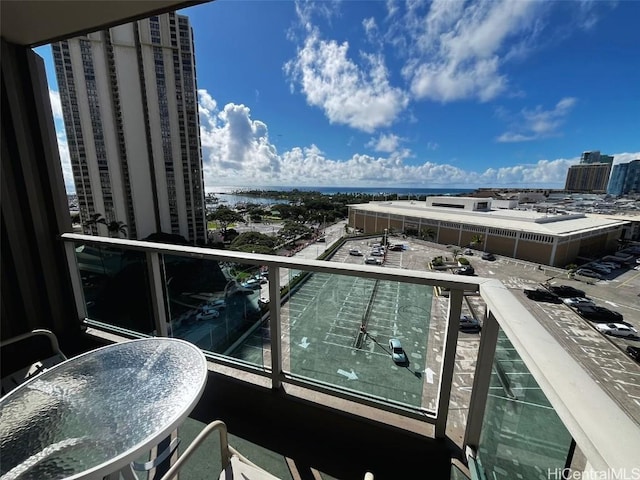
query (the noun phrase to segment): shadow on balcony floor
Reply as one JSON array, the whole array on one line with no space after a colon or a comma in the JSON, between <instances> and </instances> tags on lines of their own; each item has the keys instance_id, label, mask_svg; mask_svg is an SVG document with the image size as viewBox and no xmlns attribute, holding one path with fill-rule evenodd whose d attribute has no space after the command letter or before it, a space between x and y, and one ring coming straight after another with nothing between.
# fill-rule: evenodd
<instances>
[{"instance_id":1,"label":"shadow on balcony floor","mask_svg":"<svg viewBox=\"0 0 640 480\"><path fill-rule=\"evenodd\" d=\"M374 473L376 480L393 480L413 478L450 479L451 459L459 454L451 442L436 440L318 404L216 374L211 374L206 389L182 435L185 446L203 425L219 418L227 424L230 434L230 443L255 462L280 478L361 480L367 470ZM197 473L211 464L212 460L219 463L217 447L205 448L209 455L202 455L181 478L204 478ZM295 465L294 474L290 474L288 467L293 461ZM311 469L321 472L321 477L314 476ZM196 465L199 461L205 462L204 466Z\"/></svg>"}]
</instances>

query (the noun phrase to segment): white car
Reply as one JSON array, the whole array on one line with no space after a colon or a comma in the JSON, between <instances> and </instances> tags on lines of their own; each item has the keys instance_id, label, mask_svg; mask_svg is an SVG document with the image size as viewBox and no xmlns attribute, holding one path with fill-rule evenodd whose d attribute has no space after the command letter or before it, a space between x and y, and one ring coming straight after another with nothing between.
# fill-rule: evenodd
<instances>
[{"instance_id":1,"label":"white car","mask_svg":"<svg viewBox=\"0 0 640 480\"><path fill-rule=\"evenodd\" d=\"M409 363L408 358L406 354L401 345L400 340L394 338L389 340L389 346L393 362L399 365L405 365Z\"/></svg>"},{"instance_id":2,"label":"white car","mask_svg":"<svg viewBox=\"0 0 640 480\"><path fill-rule=\"evenodd\" d=\"M598 330L603 333L608 335L620 337L635 337L638 335L638 331L633 327L629 326L625 324L617 323L603 323L595 325Z\"/></svg>"},{"instance_id":3,"label":"white car","mask_svg":"<svg viewBox=\"0 0 640 480\"><path fill-rule=\"evenodd\" d=\"M374 257L366 257L364 261L365 264L380 265L382 265L382 260Z\"/></svg>"},{"instance_id":4,"label":"white car","mask_svg":"<svg viewBox=\"0 0 640 480\"><path fill-rule=\"evenodd\" d=\"M252 278L242 283L241 284L242 287L251 289L255 290L260 288L261 282L261 281Z\"/></svg>"},{"instance_id":5,"label":"white car","mask_svg":"<svg viewBox=\"0 0 640 480\"><path fill-rule=\"evenodd\" d=\"M593 301L589 299L582 297L574 297L570 298L564 298L562 299L563 303L564 303L569 306L574 307L586 305L594 305Z\"/></svg>"},{"instance_id":6,"label":"white car","mask_svg":"<svg viewBox=\"0 0 640 480\"><path fill-rule=\"evenodd\" d=\"M218 300L209 301L207 305L209 307L211 307L211 309L222 309L226 308L226 301L223 299L216 299Z\"/></svg>"},{"instance_id":7,"label":"white car","mask_svg":"<svg viewBox=\"0 0 640 480\"><path fill-rule=\"evenodd\" d=\"M363 255L361 251L360 250L356 248L357 249L351 249L349 250L349 254L355 256L361 256Z\"/></svg>"},{"instance_id":8,"label":"white car","mask_svg":"<svg viewBox=\"0 0 640 480\"><path fill-rule=\"evenodd\" d=\"M196 315L196 321L202 321L211 320L219 317L220 315L219 311L215 309L212 309L204 307L201 312Z\"/></svg>"}]
</instances>

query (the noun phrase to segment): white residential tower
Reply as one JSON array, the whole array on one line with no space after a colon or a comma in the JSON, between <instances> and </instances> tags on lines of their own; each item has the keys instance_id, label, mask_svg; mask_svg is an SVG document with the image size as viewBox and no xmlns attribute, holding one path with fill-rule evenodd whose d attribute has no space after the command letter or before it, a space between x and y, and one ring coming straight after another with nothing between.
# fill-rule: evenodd
<instances>
[{"instance_id":1,"label":"white residential tower","mask_svg":"<svg viewBox=\"0 0 640 480\"><path fill-rule=\"evenodd\" d=\"M188 18L174 13L168 13L52 44L53 53L81 219L85 223L93 213L101 213L107 221L121 221L127 225L129 237L141 239L153 233L161 232L181 235L191 242L204 242L206 237L202 159L199 129L194 43Z\"/></svg>"}]
</instances>

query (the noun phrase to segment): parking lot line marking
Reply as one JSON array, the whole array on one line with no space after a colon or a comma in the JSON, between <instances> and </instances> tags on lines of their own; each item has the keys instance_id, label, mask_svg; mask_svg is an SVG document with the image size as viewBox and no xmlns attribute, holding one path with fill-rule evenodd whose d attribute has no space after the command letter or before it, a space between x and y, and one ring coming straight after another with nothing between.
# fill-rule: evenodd
<instances>
[{"instance_id":1,"label":"parking lot line marking","mask_svg":"<svg viewBox=\"0 0 640 480\"><path fill-rule=\"evenodd\" d=\"M615 287L615 288L619 288L625 285L629 282L639 277L640 277L640 271L639 273L628 279L624 282L623 282Z\"/></svg>"}]
</instances>

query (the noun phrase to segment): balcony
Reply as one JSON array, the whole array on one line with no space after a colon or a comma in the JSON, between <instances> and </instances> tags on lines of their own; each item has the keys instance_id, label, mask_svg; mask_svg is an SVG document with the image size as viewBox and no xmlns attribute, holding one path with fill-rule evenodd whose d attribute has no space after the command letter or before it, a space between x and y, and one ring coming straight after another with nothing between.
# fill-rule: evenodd
<instances>
[{"instance_id":1,"label":"balcony","mask_svg":"<svg viewBox=\"0 0 640 480\"><path fill-rule=\"evenodd\" d=\"M367 469L380 478L450 478L452 460L461 461L466 474L487 473L495 478L561 478L558 469L569 463L580 472L612 472L609 477L633 474L640 445L640 428L500 282L370 266L356 267L331 263L67 234L70 224L43 67L29 47L79 33L172 9L187 2L123 2L103 8L75 3L3 2L2 54L2 338L41 326L55 331L69 356L105 343L148 335L172 335L190 338L208 353L210 373L207 389L189 424L221 418L229 424L231 434L260 448L265 457L292 458L307 479L311 468L339 479L361 478ZM172 292L179 277L166 275L184 260L200 262L202 280L217 281L206 266L229 263L268 268L268 304L250 292L243 301L233 298L213 331L208 320L192 321L186 313L203 303L236 295L223 272L215 289ZM484 301L483 327L477 349L462 352L458 328L459 315L468 293ZM409 366L396 366L385 352L388 333L400 336L410 361ZM98 291L107 276L119 280L108 283L114 303L99 302ZM462 383L455 357L467 362L473 372ZM432 296L436 287L451 291L447 300ZM334 318L345 323L314 325L314 320ZM312 357L315 347L321 343L332 346ZM195 274L187 263L183 277Z\"/></svg>"},{"instance_id":2,"label":"balcony","mask_svg":"<svg viewBox=\"0 0 640 480\"><path fill-rule=\"evenodd\" d=\"M295 468L313 469L333 478L360 478L365 471L373 471L377 478L409 478L420 470L435 478L451 478L453 461L466 474L489 478L536 478L569 466L580 471L632 468L640 429L499 281L479 278L323 261L298 259L72 234L62 234L79 318L83 319L87 338L100 342L154 335L182 337L200 346L209 358L210 377L206 393L191 418L204 423L220 418L228 423L231 433L291 461ZM481 300L485 308L477 349L462 351L458 330L461 311L470 296ZM400 337L410 363L394 364L389 353L388 338ZM471 364L472 375L461 381L460 360ZM264 283L235 281L257 273ZM437 297L433 291L449 289L448 297Z\"/></svg>"}]
</instances>

